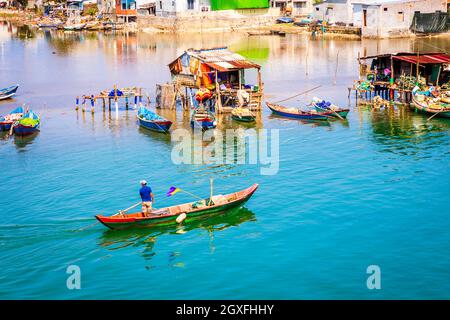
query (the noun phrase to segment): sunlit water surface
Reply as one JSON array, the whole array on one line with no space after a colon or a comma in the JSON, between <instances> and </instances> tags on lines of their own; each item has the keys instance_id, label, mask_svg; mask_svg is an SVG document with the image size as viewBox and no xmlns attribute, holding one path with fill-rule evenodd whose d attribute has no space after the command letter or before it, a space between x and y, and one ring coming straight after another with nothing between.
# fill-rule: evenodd
<instances>
[{"instance_id":1,"label":"sunlit water surface","mask_svg":"<svg viewBox=\"0 0 450 320\"><path fill-rule=\"evenodd\" d=\"M0 299L121 299L272 298L277 299L340 298L450 298L449 140L450 120L435 118L427 122L427 117L401 107L377 110L355 106L354 98L348 99L348 88L357 77L357 56L393 51L450 49L449 37L441 37L417 41L404 40L362 41L309 39L301 35L250 37L237 34L171 35L38 32L4 23L0 25L0 88L16 83L21 86L15 99L0 102L0 115L25 102L42 116L42 129L37 135L24 139L0 135L0 166L2 181L0 189ZM307 95L287 102L290 107L305 104L315 95L352 108L347 122L311 123L274 117L265 107L257 124L258 128L279 129L279 172L274 175L261 175L261 165L176 165L171 162L172 143L169 136L138 129L134 110L120 111L118 118L98 106L95 114L76 112L74 107L75 95L96 93L113 85L144 87L154 101L155 84L170 80L167 66L184 48L226 46L261 64L267 100L280 100L317 85L322 87ZM228 193L259 182L260 188L245 207L214 218L178 227L113 232L100 225L81 230L94 222L93 214L111 214L138 201L138 181L145 177L154 189L157 208L192 200L182 192L169 199L164 194L173 185L204 196L208 194L210 177L214 177L216 193ZM379 265L382 273L382 290L368 290L366 269L369 265ZM66 269L70 264L81 267L81 290L68 290ZM174 128L188 128L188 115L180 111L163 113L175 122ZM227 116L220 119L218 130L241 127Z\"/></svg>"}]
</instances>

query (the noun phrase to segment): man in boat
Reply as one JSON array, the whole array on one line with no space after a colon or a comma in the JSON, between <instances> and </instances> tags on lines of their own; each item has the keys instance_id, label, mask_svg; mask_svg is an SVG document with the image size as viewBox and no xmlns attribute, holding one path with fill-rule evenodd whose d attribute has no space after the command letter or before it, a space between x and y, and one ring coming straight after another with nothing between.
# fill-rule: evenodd
<instances>
[{"instance_id":1,"label":"man in boat","mask_svg":"<svg viewBox=\"0 0 450 320\"><path fill-rule=\"evenodd\" d=\"M147 180L143 180L139 183L141 184L141 188L139 191L142 201L142 212L145 216L150 213L151 213L152 209L152 204L154 201L154 195L153 195L151 187L147 186Z\"/></svg>"}]
</instances>

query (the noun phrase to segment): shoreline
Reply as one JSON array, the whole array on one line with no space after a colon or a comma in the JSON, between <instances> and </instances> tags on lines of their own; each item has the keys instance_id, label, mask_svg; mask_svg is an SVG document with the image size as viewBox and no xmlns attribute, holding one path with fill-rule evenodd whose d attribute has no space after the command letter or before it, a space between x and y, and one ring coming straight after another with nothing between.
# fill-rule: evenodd
<instances>
[{"instance_id":1,"label":"shoreline","mask_svg":"<svg viewBox=\"0 0 450 320\"><path fill-rule=\"evenodd\" d=\"M201 18L187 16L182 18L149 17L138 19L138 22L123 23L117 23L121 28L114 31L119 31L151 34L160 33L173 33L182 34L205 33L216 33L231 32L246 33L250 36L259 36L278 35L282 36L286 34L311 35L311 32L308 27L297 26L291 23L287 24L277 24L275 21L276 17L263 17L262 22L254 21L250 23L243 18L227 17L222 17L223 21L230 23L219 27L203 27L205 17ZM369 39L377 40L388 39L403 39L412 38L435 37L446 35L450 35L450 31L434 34L405 34L391 35L387 37L367 36L361 36L359 28L349 27L326 26L325 33L318 33L316 37L336 39L356 40ZM12 22L18 25L39 28L39 24L45 17L32 11L4 9L0 9L0 21L5 21ZM95 23L99 24L103 22L90 16L83 16L87 23ZM87 29L85 31L106 31L106 28L98 27L97 28ZM200 21L201 26L200 29L191 28L194 23Z\"/></svg>"}]
</instances>

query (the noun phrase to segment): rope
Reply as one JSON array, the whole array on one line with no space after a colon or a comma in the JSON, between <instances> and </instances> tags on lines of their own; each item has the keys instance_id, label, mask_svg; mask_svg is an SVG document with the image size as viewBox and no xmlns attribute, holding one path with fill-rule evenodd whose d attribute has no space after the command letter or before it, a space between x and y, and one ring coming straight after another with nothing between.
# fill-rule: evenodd
<instances>
[{"instance_id":1,"label":"rope","mask_svg":"<svg viewBox=\"0 0 450 320\"><path fill-rule=\"evenodd\" d=\"M294 98L301 95L305 94L309 92L317 89L321 87L323 85L318 85L320 86L317 86L313 88L303 92L299 93L295 95L279 101L273 103L277 104L281 102L283 102Z\"/></svg>"}]
</instances>

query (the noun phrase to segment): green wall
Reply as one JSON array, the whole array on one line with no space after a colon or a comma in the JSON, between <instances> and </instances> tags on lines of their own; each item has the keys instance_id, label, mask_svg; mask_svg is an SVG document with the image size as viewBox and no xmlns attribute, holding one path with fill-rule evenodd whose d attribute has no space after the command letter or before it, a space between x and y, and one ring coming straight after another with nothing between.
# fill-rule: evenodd
<instances>
[{"instance_id":1,"label":"green wall","mask_svg":"<svg viewBox=\"0 0 450 320\"><path fill-rule=\"evenodd\" d=\"M211 4L212 10L223 10L240 9L263 8L268 8L269 6L269 0L211 0Z\"/></svg>"}]
</instances>

